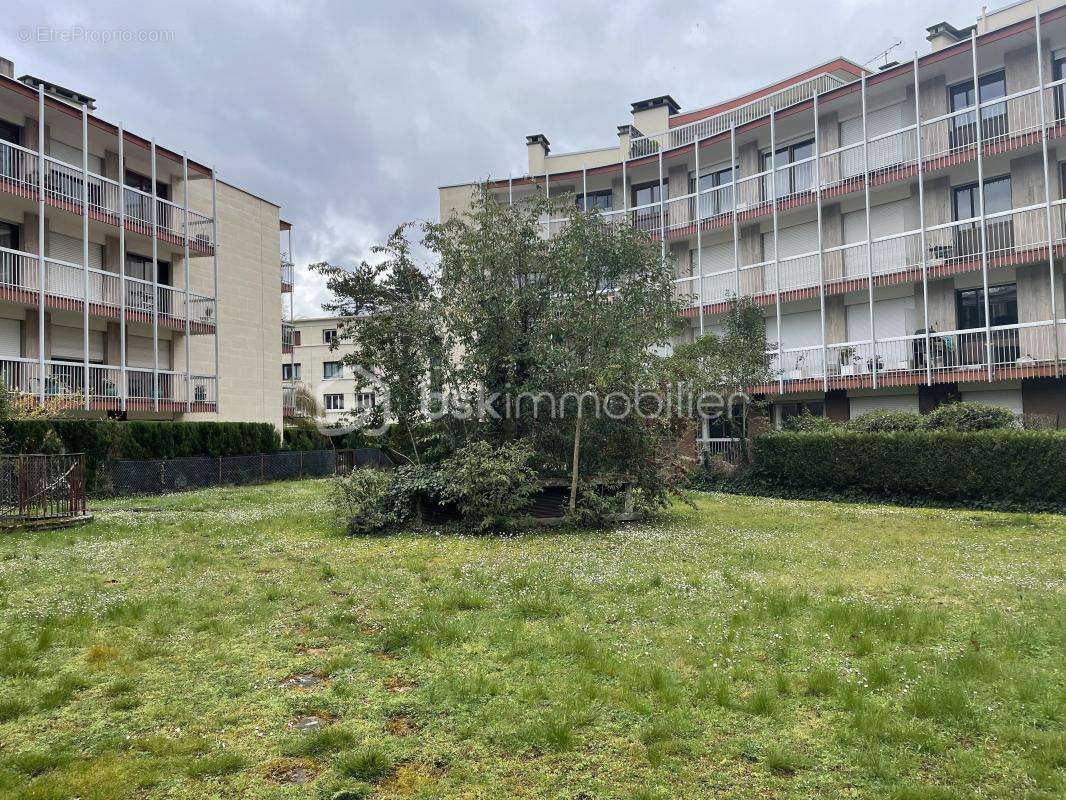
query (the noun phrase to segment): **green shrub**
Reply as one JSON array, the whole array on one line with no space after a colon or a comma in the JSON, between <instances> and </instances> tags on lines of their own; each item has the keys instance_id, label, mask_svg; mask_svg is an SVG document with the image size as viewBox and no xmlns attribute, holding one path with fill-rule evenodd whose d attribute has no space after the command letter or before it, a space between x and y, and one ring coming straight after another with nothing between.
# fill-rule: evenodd
<instances>
[{"instance_id":1,"label":"green shrub","mask_svg":"<svg viewBox=\"0 0 1066 800\"><path fill-rule=\"evenodd\" d=\"M417 518L420 514L422 502L441 502L443 489L440 472L437 467L421 464L412 464L399 467L392 474L393 479L389 489L389 505L398 522Z\"/></svg>"},{"instance_id":2,"label":"green shrub","mask_svg":"<svg viewBox=\"0 0 1066 800\"><path fill-rule=\"evenodd\" d=\"M519 439L496 448L484 441L475 441L456 451L454 455L441 463L438 470L442 499L458 507L465 523L475 530L482 531L505 527L510 524L538 488L536 473L530 465L534 455L532 445Z\"/></svg>"},{"instance_id":3,"label":"green shrub","mask_svg":"<svg viewBox=\"0 0 1066 800\"><path fill-rule=\"evenodd\" d=\"M840 427L824 416L815 416L805 409L802 413L791 417L786 420L784 424L785 430L796 432L827 432L836 430Z\"/></svg>"},{"instance_id":4,"label":"green shrub","mask_svg":"<svg viewBox=\"0 0 1066 800\"><path fill-rule=\"evenodd\" d=\"M286 451L313 451L333 449L334 445L330 438L316 431L297 428L285 428L283 436L283 446Z\"/></svg>"},{"instance_id":5,"label":"green shrub","mask_svg":"<svg viewBox=\"0 0 1066 800\"><path fill-rule=\"evenodd\" d=\"M335 477L333 487L334 508L340 527L350 535L363 535L381 531L395 524L398 520L393 508L390 490L393 480L392 473L366 468L356 468L348 475Z\"/></svg>"},{"instance_id":6,"label":"green shrub","mask_svg":"<svg viewBox=\"0 0 1066 800\"><path fill-rule=\"evenodd\" d=\"M888 432L911 431L920 429L923 424L923 419L918 413L899 410L874 410L852 419L843 426L848 430L859 432Z\"/></svg>"},{"instance_id":7,"label":"green shrub","mask_svg":"<svg viewBox=\"0 0 1066 800\"><path fill-rule=\"evenodd\" d=\"M943 405L922 418L922 427L927 430L949 430L963 432L1008 429L1018 427L1014 414L1009 409L977 403L960 402Z\"/></svg>"},{"instance_id":8,"label":"green shrub","mask_svg":"<svg viewBox=\"0 0 1066 800\"><path fill-rule=\"evenodd\" d=\"M753 485L796 493L841 496L861 495L897 499L979 502L998 506L1016 504L1066 507L1066 435L1048 431L992 430L965 432L945 430L921 430L890 433L865 433L844 431L835 433L771 433L754 439L754 466L746 478Z\"/></svg>"}]
</instances>

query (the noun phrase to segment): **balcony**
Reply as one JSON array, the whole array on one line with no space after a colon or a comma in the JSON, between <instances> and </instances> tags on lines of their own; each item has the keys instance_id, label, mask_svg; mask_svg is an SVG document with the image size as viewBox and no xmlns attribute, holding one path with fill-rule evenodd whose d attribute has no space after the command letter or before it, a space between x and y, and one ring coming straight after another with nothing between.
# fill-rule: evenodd
<instances>
[{"instance_id":1,"label":"balcony","mask_svg":"<svg viewBox=\"0 0 1066 800\"><path fill-rule=\"evenodd\" d=\"M292 293L294 284L294 264L287 252L281 251L281 289L282 293Z\"/></svg>"},{"instance_id":2,"label":"balcony","mask_svg":"<svg viewBox=\"0 0 1066 800\"><path fill-rule=\"evenodd\" d=\"M294 337L295 328L293 325L286 323L282 323L281 330L282 353L292 353L295 336Z\"/></svg>"},{"instance_id":3,"label":"balcony","mask_svg":"<svg viewBox=\"0 0 1066 800\"><path fill-rule=\"evenodd\" d=\"M60 406L114 411L134 409L182 412L214 411L217 406L217 381L215 376L186 374L182 372L127 367L124 372L120 366L89 364L87 376L84 363L46 360L42 366L38 360L23 358L0 359L0 380L9 392L58 402Z\"/></svg>"},{"instance_id":4,"label":"balcony","mask_svg":"<svg viewBox=\"0 0 1066 800\"><path fill-rule=\"evenodd\" d=\"M151 195L131 187L119 185L118 181L89 172L85 187L81 169L49 156L43 156L43 191L45 204L82 215L83 192L87 190L88 215L91 219L117 227L123 223L129 231L151 236L154 224L158 239L183 247L187 231L190 255L211 255L214 251L214 232L211 218L190 210L186 212L180 206L158 197L153 200ZM37 152L6 141L0 141L0 191L37 202L41 194L41 158Z\"/></svg>"},{"instance_id":5,"label":"balcony","mask_svg":"<svg viewBox=\"0 0 1066 800\"><path fill-rule=\"evenodd\" d=\"M922 384L995 381L1058 376L1066 356L1066 319L1059 319L1057 324L1050 320L979 329L924 333L893 338L837 343L821 346L768 350L778 382L754 388L759 393L911 386Z\"/></svg>"},{"instance_id":6,"label":"balcony","mask_svg":"<svg viewBox=\"0 0 1066 800\"><path fill-rule=\"evenodd\" d=\"M157 317L160 326L180 331L184 331L187 315L190 334L207 334L215 331L216 308L214 298L189 293L187 303L184 290L92 268L88 268L88 302L90 315L118 319L122 313L124 297L126 320L151 324ZM0 247L0 299L30 305L37 305L40 286L40 264L38 255ZM86 296L86 269L80 265L46 257L44 264L44 298L46 307L61 310L81 310Z\"/></svg>"}]
</instances>

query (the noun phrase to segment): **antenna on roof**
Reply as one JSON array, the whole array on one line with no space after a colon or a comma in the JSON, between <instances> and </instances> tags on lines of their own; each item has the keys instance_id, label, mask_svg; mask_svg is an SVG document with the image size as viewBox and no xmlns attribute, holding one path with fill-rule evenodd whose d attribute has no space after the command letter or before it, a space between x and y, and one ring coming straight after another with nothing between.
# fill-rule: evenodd
<instances>
[{"instance_id":1,"label":"antenna on roof","mask_svg":"<svg viewBox=\"0 0 1066 800\"><path fill-rule=\"evenodd\" d=\"M902 39L896 39L889 47L882 51L866 62L864 62L861 66L865 67L876 61L883 59L884 63L882 66L889 64L888 55L895 49L900 47L904 44Z\"/></svg>"}]
</instances>

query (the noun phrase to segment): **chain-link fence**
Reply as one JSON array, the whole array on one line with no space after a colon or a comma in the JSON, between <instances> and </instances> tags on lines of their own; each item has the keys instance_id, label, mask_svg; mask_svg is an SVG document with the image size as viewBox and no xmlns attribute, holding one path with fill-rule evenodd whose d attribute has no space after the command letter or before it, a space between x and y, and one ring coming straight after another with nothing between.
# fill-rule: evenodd
<instances>
[{"instance_id":1,"label":"chain-link fence","mask_svg":"<svg viewBox=\"0 0 1066 800\"><path fill-rule=\"evenodd\" d=\"M144 460L114 460L106 464L98 482L104 495L160 494L227 485L240 485L316 477L324 477L347 472L356 467L391 468L393 464L386 455L376 450L327 450L253 454L221 457L196 457Z\"/></svg>"}]
</instances>

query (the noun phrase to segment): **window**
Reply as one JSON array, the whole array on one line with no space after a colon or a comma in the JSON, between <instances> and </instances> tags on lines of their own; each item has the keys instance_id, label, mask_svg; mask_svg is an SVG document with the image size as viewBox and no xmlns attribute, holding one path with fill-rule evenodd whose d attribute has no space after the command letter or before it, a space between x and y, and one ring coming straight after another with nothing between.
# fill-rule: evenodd
<instances>
[{"instance_id":1,"label":"window","mask_svg":"<svg viewBox=\"0 0 1066 800\"><path fill-rule=\"evenodd\" d=\"M284 381L297 381L301 379L301 363L282 364L282 376Z\"/></svg>"},{"instance_id":2,"label":"window","mask_svg":"<svg viewBox=\"0 0 1066 800\"><path fill-rule=\"evenodd\" d=\"M1062 122L1066 116L1066 86L1062 85L1054 86L1055 122ZM1062 80L1066 75L1066 50L1057 50L1052 53L1052 75L1054 81Z\"/></svg>"},{"instance_id":3,"label":"window","mask_svg":"<svg viewBox=\"0 0 1066 800\"><path fill-rule=\"evenodd\" d=\"M133 310L150 312L153 308L153 288L148 284L132 281L127 282L126 295L127 305ZM135 253L127 252L125 262L126 276L150 283L153 279L153 270L152 259ZM157 295L160 313L167 314L171 308L171 293L161 287L170 285L170 262L156 260L158 282Z\"/></svg>"},{"instance_id":4,"label":"window","mask_svg":"<svg viewBox=\"0 0 1066 800\"><path fill-rule=\"evenodd\" d=\"M333 379L341 377L342 369L342 363L338 361L323 362L323 375L324 379Z\"/></svg>"},{"instance_id":5,"label":"window","mask_svg":"<svg viewBox=\"0 0 1066 800\"><path fill-rule=\"evenodd\" d=\"M326 344L331 344L337 341L338 336L338 332L335 328L323 329L323 342Z\"/></svg>"},{"instance_id":6,"label":"window","mask_svg":"<svg viewBox=\"0 0 1066 800\"><path fill-rule=\"evenodd\" d=\"M608 211L612 209L612 190L608 189L603 191L590 192L586 195L581 194L577 194L575 198L575 204L580 209L585 209L585 202L587 196L587 210L593 210Z\"/></svg>"},{"instance_id":7,"label":"window","mask_svg":"<svg viewBox=\"0 0 1066 800\"><path fill-rule=\"evenodd\" d=\"M698 186L694 170L689 176L689 192L694 193L698 191L700 195L700 218L704 219L732 211L733 207L733 171L731 167L709 169L703 171L699 178Z\"/></svg>"},{"instance_id":8,"label":"window","mask_svg":"<svg viewBox=\"0 0 1066 800\"><path fill-rule=\"evenodd\" d=\"M20 225L0 220L0 247L7 248L11 250L19 250L20 246ZM11 259L4 259L5 263Z\"/></svg>"},{"instance_id":9,"label":"window","mask_svg":"<svg viewBox=\"0 0 1066 800\"><path fill-rule=\"evenodd\" d=\"M988 303L992 327L1018 324L1017 297L1016 283L988 287ZM985 327L985 298L983 288L979 288L960 290L956 291L957 321L959 330L979 329Z\"/></svg>"},{"instance_id":10,"label":"window","mask_svg":"<svg viewBox=\"0 0 1066 800\"><path fill-rule=\"evenodd\" d=\"M776 404L779 411L778 423L782 428L788 420L794 417L807 413L813 416L820 417L825 416L825 405L824 401L801 401L799 402Z\"/></svg>"},{"instance_id":11,"label":"window","mask_svg":"<svg viewBox=\"0 0 1066 800\"><path fill-rule=\"evenodd\" d=\"M976 117L975 110L953 116L950 121L949 136L949 144L953 149L973 145L977 142ZM981 136L983 140L1004 136L1008 132L1006 103L996 103L981 108ZM979 77L980 102L984 103L1006 96L1005 72L1001 70ZM973 107L975 103L973 81L969 80L949 87L949 98L950 110L954 112Z\"/></svg>"},{"instance_id":12,"label":"window","mask_svg":"<svg viewBox=\"0 0 1066 800\"><path fill-rule=\"evenodd\" d=\"M375 394L372 392L363 392L355 396L355 404L356 410L361 412L364 411L371 410L375 407L376 401Z\"/></svg>"},{"instance_id":13,"label":"window","mask_svg":"<svg viewBox=\"0 0 1066 800\"><path fill-rule=\"evenodd\" d=\"M324 402L325 410L344 410L344 394L324 394Z\"/></svg>"},{"instance_id":14,"label":"window","mask_svg":"<svg viewBox=\"0 0 1066 800\"><path fill-rule=\"evenodd\" d=\"M774 174L765 176L764 197L768 198L771 186L776 182L776 197L780 198L791 194L808 191L813 187L813 168L814 142L813 138L778 148L772 161L770 151L765 151L762 155L762 171L767 171L774 167Z\"/></svg>"},{"instance_id":15,"label":"window","mask_svg":"<svg viewBox=\"0 0 1066 800\"><path fill-rule=\"evenodd\" d=\"M632 185L632 205L635 207L644 206L660 202L660 199L665 200L668 196L667 180L663 179L662 183L655 181L648 183Z\"/></svg>"},{"instance_id":16,"label":"window","mask_svg":"<svg viewBox=\"0 0 1066 800\"><path fill-rule=\"evenodd\" d=\"M984 186L984 212L986 216L1008 211L1012 208L1011 176L1007 175L986 180ZM976 182L953 188L953 211L955 221L970 220L981 215L980 201ZM1014 243L1012 218L1008 215L987 220L985 225L987 246L990 254L1011 249ZM979 255L981 251L980 223L976 220L954 227L955 255L964 257Z\"/></svg>"}]
</instances>

